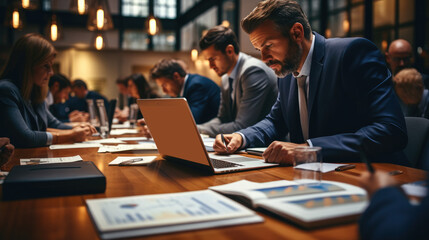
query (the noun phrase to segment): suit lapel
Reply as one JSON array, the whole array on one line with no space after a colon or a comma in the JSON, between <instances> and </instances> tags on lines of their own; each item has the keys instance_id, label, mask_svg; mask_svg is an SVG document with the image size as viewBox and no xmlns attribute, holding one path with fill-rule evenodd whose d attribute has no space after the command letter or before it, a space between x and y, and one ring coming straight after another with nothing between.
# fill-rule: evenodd
<instances>
[{"instance_id":1,"label":"suit lapel","mask_svg":"<svg viewBox=\"0 0 429 240\"><path fill-rule=\"evenodd\" d=\"M310 129L312 119L311 115L314 104L316 97L317 92L319 88L320 81L320 77L323 67L323 63L322 61L324 57L325 51L325 38L318 34L314 32L315 36L315 43L313 53L313 57L311 65L310 75L309 90L308 107L309 129L309 136L311 136L311 127Z\"/></svg>"}]
</instances>

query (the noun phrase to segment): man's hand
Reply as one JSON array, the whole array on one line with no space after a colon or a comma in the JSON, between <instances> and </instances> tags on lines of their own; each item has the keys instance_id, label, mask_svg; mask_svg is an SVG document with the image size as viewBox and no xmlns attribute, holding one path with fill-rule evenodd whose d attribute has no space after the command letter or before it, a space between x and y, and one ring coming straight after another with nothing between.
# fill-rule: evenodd
<instances>
[{"instance_id":1,"label":"man's hand","mask_svg":"<svg viewBox=\"0 0 429 240\"><path fill-rule=\"evenodd\" d=\"M69 121L72 122L88 122L89 120L89 114L85 112L81 112L77 110L73 110L69 115Z\"/></svg>"},{"instance_id":2,"label":"man's hand","mask_svg":"<svg viewBox=\"0 0 429 240\"><path fill-rule=\"evenodd\" d=\"M142 126L142 132L144 136L144 137L151 138L152 138L149 128L148 128L144 119L143 117L142 119L138 119L137 122L138 125Z\"/></svg>"},{"instance_id":3,"label":"man's hand","mask_svg":"<svg viewBox=\"0 0 429 240\"><path fill-rule=\"evenodd\" d=\"M368 172L364 172L361 176L359 180L362 187L365 188L369 195L370 196L371 196L378 190L382 188L398 185L395 179L386 172L378 171L376 171L372 174Z\"/></svg>"},{"instance_id":4,"label":"man's hand","mask_svg":"<svg viewBox=\"0 0 429 240\"><path fill-rule=\"evenodd\" d=\"M229 153L233 153L239 149L241 147L243 140L241 135L237 133L232 133L234 134L224 134L225 144L224 144L220 134L216 136L216 138L214 143L213 148L215 152L223 154Z\"/></svg>"},{"instance_id":5,"label":"man's hand","mask_svg":"<svg viewBox=\"0 0 429 240\"><path fill-rule=\"evenodd\" d=\"M273 141L269 146L262 155L266 162L282 164L287 165L292 165L293 163L293 149L299 147L308 146L308 144L298 144L287 142Z\"/></svg>"}]
</instances>

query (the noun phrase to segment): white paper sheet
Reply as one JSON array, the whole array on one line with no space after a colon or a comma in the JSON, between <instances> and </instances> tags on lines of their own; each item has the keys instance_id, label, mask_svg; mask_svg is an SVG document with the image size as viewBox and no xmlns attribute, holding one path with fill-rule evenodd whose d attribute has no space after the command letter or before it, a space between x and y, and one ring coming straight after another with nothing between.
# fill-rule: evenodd
<instances>
[{"instance_id":1,"label":"white paper sheet","mask_svg":"<svg viewBox=\"0 0 429 240\"><path fill-rule=\"evenodd\" d=\"M133 165L146 165L150 163L158 157L156 156L130 156L128 157L118 157L109 163L109 165L123 165L120 163L125 162L126 164L124 165L128 166ZM130 162L131 160L133 162ZM128 160L129 162L127 162Z\"/></svg>"},{"instance_id":2,"label":"white paper sheet","mask_svg":"<svg viewBox=\"0 0 429 240\"><path fill-rule=\"evenodd\" d=\"M137 134L139 132L138 129L114 129L110 131L110 135L116 135L133 134Z\"/></svg>"},{"instance_id":3,"label":"white paper sheet","mask_svg":"<svg viewBox=\"0 0 429 240\"><path fill-rule=\"evenodd\" d=\"M75 155L77 156L66 157L46 158L36 158L20 159L20 164L23 165L34 165L43 164L62 163L67 163L71 162L82 161L83 160L80 155Z\"/></svg>"},{"instance_id":4,"label":"white paper sheet","mask_svg":"<svg viewBox=\"0 0 429 240\"><path fill-rule=\"evenodd\" d=\"M333 171L338 167L347 165L349 164L342 164L326 163L322 163L322 167L321 172L324 173L328 172ZM318 171L319 169L319 163L305 163L307 164L302 164L295 167L293 168L305 170Z\"/></svg>"},{"instance_id":5,"label":"white paper sheet","mask_svg":"<svg viewBox=\"0 0 429 240\"><path fill-rule=\"evenodd\" d=\"M119 139L113 138L106 138L106 139L90 140L85 142L87 143L91 143L112 144L125 143L125 142Z\"/></svg>"},{"instance_id":6,"label":"white paper sheet","mask_svg":"<svg viewBox=\"0 0 429 240\"><path fill-rule=\"evenodd\" d=\"M117 152L135 150L141 150L156 151L157 149L156 145L153 143L142 143L140 144L120 144L116 146L107 146L109 145L100 146L99 150L98 151L99 153L108 152Z\"/></svg>"},{"instance_id":7,"label":"white paper sheet","mask_svg":"<svg viewBox=\"0 0 429 240\"><path fill-rule=\"evenodd\" d=\"M404 184L401 186L405 193L408 195L419 197L425 197L427 194L427 190L426 181L416 181L418 182L407 183L409 184Z\"/></svg>"},{"instance_id":8,"label":"white paper sheet","mask_svg":"<svg viewBox=\"0 0 429 240\"><path fill-rule=\"evenodd\" d=\"M76 143L72 144L60 144L52 145L49 147L51 150L60 149L66 149L83 148L92 148L99 147L103 146L99 143Z\"/></svg>"}]
</instances>

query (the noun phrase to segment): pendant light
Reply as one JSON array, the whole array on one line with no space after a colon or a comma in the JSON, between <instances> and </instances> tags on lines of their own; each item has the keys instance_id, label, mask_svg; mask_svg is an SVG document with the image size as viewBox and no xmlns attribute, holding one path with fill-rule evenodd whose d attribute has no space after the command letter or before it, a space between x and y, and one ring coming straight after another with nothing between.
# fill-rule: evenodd
<instances>
[{"instance_id":1,"label":"pendant light","mask_svg":"<svg viewBox=\"0 0 429 240\"><path fill-rule=\"evenodd\" d=\"M146 28L149 35L153 36L160 32L161 27L161 23L160 23L159 19L156 18L152 15L150 15L146 21Z\"/></svg>"},{"instance_id":2,"label":"pendant light","mask_svg":"<svg viewBox=\"0 0 429 240\"><path fill-rule=\"evenodd\" d=\"M10 5L8 8L7 12L6 10L5 24L6 26L10 26L13 29L21 30L23 28L24 24L24 14L21 7L17 5Z\"/></svg>"},{"instance_id":3,"label":"pendant light","mask_svg":"<svg viewBox=\"0 0 429 240\"><path fill-rule=\"evenodd\" d=\"M110 12L107 1L105 0L94 0L90 6L89 9L88 13L88 17L87 28L91 31L95 31L108 30L113 29L113 24Z\"/></svg>"},{"instance_id":4,"label":"pendant light","mask_svg":"<svg viewBox=\"0 0 429 240\"><path fill-rule=\"evenodd\" d=\"M71 0L70 3L70 8L69 6L70 11L71 11L80 15L86 14L88 10L88 0Z\"/></svg>"},{"instance_id":5,"label":"pendant light","mask_svg":"<svg viewBox=\"0 0 429 240\"><path fill-rule=\"evenodd\" d=\"M38 0L21 0L20 3L21 7L24 9L29 10L33 10L38 8L39 2Z\"/></svg>"},{"instance_id":6,"label":"pendant light","mask_svg":"<svg viewBox=\"0 0 429 240\"><path fill-rule=\"evenodd\" d=\"M56 15L54 14L53 14L50 20L46 30L47 35L53 42L58 40L61 36L62 32L62 28L60 23Z\"/></svg>"},{"instance_id":7,"label":"pendant light","mask_svg":"<svg viewBox=\"0 0 429 240\"><path fill-rule=\"evenodd\" d=\"M106 46L106 39L103 33L101 32L95 32L93 41L93 45L95 49L100 50L104 49Z\"/></svg>"}]
</instances>

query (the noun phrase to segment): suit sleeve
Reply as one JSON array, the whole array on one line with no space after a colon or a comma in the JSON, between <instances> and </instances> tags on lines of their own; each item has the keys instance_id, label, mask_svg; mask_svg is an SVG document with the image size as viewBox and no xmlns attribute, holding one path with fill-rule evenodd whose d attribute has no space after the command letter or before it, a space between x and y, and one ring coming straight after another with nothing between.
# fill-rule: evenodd
<instances>
[{"instance_id":1,"label":"suit sleeve","mask_svg":"<svg viewBox=\"0 0 429 240\"><path fill-rule=\"evenodd\" d=\"M64 124L52 115L52 114L47 107L45 107L47 116L47 125L49 128L64 129L72 129L72 127L68 125Z\"/></svg>"},{"instance_id":2,"label":"suit sleeve","mask_svg":"<svg viewBox=\"0 0 429 240\"><path fill-rule=\"evenodd\" d=\"M365 239L369 240L374 239L387 239L391 240L400 239L426 239L429 234L429 228L426 226L429 221L429 194L422 201L420 205L411 205L405 195L397 188L390 187L382 189L375 193L369 206L363 214L359 222L359 230L361 239Z\"/></svg>"},{"instance_id":3,"label":"suit sleeve","mask_svg":"<svg viewBox=\"0 0 429 240\"><path fill-rule=\"evenodd\" d=\"M267 107L265 100L271 92L268 88L270 87L270 81L266 73L261 68L255 67L249 67L240 78L241 83L240 86L243 94L240 100L239 106L235 119L229 122L225 122L223 119L225 114L222 111L226 108L221 104L218 117L199 127L201 129L205 129L201 132L207 133L212 136L221 133L232 133L257 123L259 119L259 114L255 114L262 112L264 107ZM223 94L222 99L226 97L224 93ZM221 100L222 104L226 101Z\"/></svg>"},{"instance_id":4,"label":"suit sleeve","mask_svg":"<svg viewBox=\"0 0 429 240\"><path fill-rule=\"evenodd\" d=\"M192 84L188 90L186 91L189 93L186 97L189 106L195 120L197 124L203 122L203 117L204 111L208 102L209 95L208 94L207 88L201 83L195 83L197 84Z\"/></svg>"},{"instance_id":5,"label":"suit sleeve","mask_svg":"<svg viewBox=\"0 0 429 240\"><path fill-rule=\"evenodd\" d=\"M2 128L0 131L2 136L10 138L11 142L14 146L18 148L35 147L41 147L47 145L47 133L44 131L35 131L30 129L21 112L19 108L23 103L19 101L19 96L17 96L18 92L11 90L10 88L2 87L0 90L0 108L2 113L2 117L0 119L0 127Z\"/></svg>"},{"instance_id":6,"label":"suit sleeve","mask_svg":"<svg viewBox=\"0 0 429 240\"><path fill-rule=\"evenodd\" d=\"M339 73L342 80L342 89L354 97L356 102L360 108L364 109L362 119L362 127L353 133L335 134L335 135L319 137L310 139L314 146L318 146L322 147L324 156L328 159L335 160L335 156L339 156L350 159L358 157L361 146L366 150L369 156L381 156L386 153L399 151L405 147L407 143L407 135L404 117L394 92L391 76L377 47L367 40L363 39L357 39L350 44L343 53L342 62L342 66L339 66Z\"/></svg>"}]
</instances>

